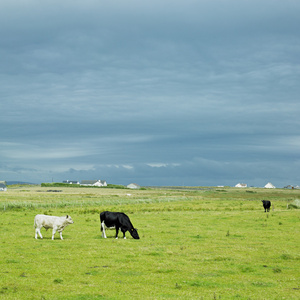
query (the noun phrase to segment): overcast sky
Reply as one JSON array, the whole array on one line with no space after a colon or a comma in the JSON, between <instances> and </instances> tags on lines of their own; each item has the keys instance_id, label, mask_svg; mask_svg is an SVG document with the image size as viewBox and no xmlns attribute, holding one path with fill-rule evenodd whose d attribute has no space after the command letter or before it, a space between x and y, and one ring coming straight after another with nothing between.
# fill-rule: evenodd
<instances>
[{"instance_id":1,"label":"overcast sky","mask_svg":"<svg viewBox=\"0 0 300 300\"><path fill-rule=\"evenodd\" d=\"M300 186L300 0L214 0L166 0L162 1L118 0L59 0L1 0L0 8L0 180L15 180L36 183L69 180L105 180L109 183L126 185L132 182L145 186L154 185L184 185L199 186L234 185L240 182L255 186L264 186L268 181L279 187L289 184Z\"/></svg>"}]
</instances>

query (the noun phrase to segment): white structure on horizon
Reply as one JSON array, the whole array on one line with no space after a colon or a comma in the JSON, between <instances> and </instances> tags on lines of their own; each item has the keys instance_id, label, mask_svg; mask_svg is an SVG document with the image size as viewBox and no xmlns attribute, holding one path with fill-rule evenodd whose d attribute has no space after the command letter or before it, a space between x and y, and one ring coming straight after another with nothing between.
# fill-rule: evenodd
<instances>
[{"instance_id":1,"label":"white structure on horizon","mask_svg":"<svg viewBox=\"0 0 300 300\"><path fill-rule=\"evenodd\" d=\"M242 188L246 188L247 186L247 184L243 183L239 183L235 185L235 187Z\"/></svg>"},{"instance_id":2,"label":"white structure on horizon","mask_svg":"<svg viewBox=\"0 0 300 300\"><path fill-rule=\"evenodd\" d=\"M107 182L104 180L82 180L80 184L80 185L85 186L99 186L97 187L103 186L107 186Z\"/></svg>"},{"instance_id":3,"label":"white structure on horizon","mask_svg":"<svg viewBox=\"0 0 300 300\"><path fill-rule=\"evenodd\" d=\"M268 189L272 188L274 188L272 189L276 188L273 184L269 182L270 183L268 183L263 187L266 188L270 188Z\"/></svg>"},{"instance_id":4,"label":"white structure on horizon","mask_svg":"<svg viewBox=\"0 0 300 300\"><path fill-rule=\"evenodd\" d=\"M7 191L7 188L5 184L4 183L0 183L0 191Z\"/></svg>"},{"instance_id":5,"label":"white structure on horizon","mask_svg":"<svg viewBox=\"0 0 300 300\"><path fill-rule=\"evenodd\" d=\"M70 180L66 180L64 181L63 182L63 183L72 184L78 184L79 185L80 184L79 181Z\"/></svg>"},{"instance_id":6,"label":"white structure on horizon","mask_svg":"<svg viewBox=\"0 0 300 300\"><path fill-rule=\"evenodd\" d=\"M141 188L138 184L134 183L130 183L132 184L127 185L127 188L134 189L140 189Z\"/></svg>"}]
</instances>

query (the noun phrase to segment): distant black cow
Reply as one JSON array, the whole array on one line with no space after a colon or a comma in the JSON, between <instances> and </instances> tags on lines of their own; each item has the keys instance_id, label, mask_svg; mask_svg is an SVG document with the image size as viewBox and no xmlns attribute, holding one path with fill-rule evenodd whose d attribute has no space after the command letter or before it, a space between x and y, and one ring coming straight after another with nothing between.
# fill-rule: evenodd
<instances>
[{"instance_id":1,"label":"distant black cow","mask_svg":"<svg viewBox=\"0 0 300 300\"><path fill-rule=\"evenodd\" d=\"M110 228L115 228L116 230L116 238L117 240L118 236L119 227L123 233L123 238L126 239L125 234L126 231L130 231L129 232L134 239L139 239L139 235L138 234L137 229L134 228L129 218L125 213L119 212L113 212L105 211L100 213L100 226L102 233L102 237L106 239L105 228L105 227Z\"/></svg>"},{"instance_id":2,"label":"distant black cow","mask_svg":"<svg viewBox=\"0 0 300 300\"><path fill-rule=\"evenodd\" d=\"M270 211L271 203L269 200L262 200L263 206L265 210L265 212L268 211Z\"/></svg>"}]
</instances>

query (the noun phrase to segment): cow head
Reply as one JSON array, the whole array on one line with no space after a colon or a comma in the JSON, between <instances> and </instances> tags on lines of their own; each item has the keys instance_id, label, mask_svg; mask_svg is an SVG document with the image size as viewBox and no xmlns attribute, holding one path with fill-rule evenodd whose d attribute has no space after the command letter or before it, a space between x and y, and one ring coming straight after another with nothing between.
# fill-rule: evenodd
<instances>
[{"instance_id":1,"label":"cow head","mask_svg":"<svg viewBox=\"0 0 300 300\"><path fill-rule=\"evenodd\" d=\"M137 229L133 228L130 230L130 232L131 236L135 239L140 239L139 235L138 234Z\"/></svg>"},{"instance_id":2,"label":"cow head","mask_svg":"<svg viewBox=\"0 0 300 300\"><path fill-rule=\"evenodd\" d=\"M75 223L74 222L71 217L72 216L66 215L66 217L67 223L71 224Z\"/></svg>"}]
</instances>

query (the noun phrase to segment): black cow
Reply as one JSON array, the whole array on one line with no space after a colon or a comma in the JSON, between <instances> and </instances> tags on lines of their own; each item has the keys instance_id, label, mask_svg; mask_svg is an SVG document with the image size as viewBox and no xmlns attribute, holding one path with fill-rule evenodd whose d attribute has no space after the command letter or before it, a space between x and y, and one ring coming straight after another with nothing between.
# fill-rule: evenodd
<instances>
[{"instance_id":1,"label":"black cow","mask_svg":"<svg viewBox=\"0 0 300 300\"><path fill-rule=\"evenodd\" d=\"M268 211L270 211L271 203L269 200L262 200L263 206L265 210L265 212Z\"/></svg>"},{"instance_id":2,"label":"black cow","mask_svg":"<svg viewBox=\"0 0 300 300\"><path fill-rule=\"evenodd\" d=\"M134 228L129 218L125 213L119 212L113 212L105 211L100 213L100 226L102 233L102 237L106 238L105 229L105 227L110 228L115 228L116 230L116 238L117 240L118 236L119 227L123 233L123 238L126 239L125 234L126 231L130 231L129 232L134 239L139 239L139 235L138 234L137 229Z\"/></svg>"}]
</instances>

